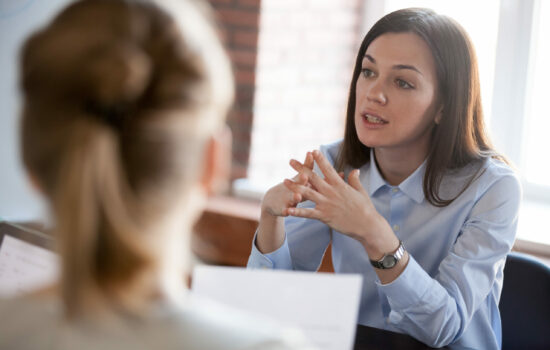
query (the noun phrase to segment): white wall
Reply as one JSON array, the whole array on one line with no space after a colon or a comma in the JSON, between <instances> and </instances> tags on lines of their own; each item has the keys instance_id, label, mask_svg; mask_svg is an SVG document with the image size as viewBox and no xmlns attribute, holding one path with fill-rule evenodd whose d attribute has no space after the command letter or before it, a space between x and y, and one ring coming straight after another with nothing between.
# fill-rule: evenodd
<instances>
[{"instance_id":1,"label":"white wall","mask_svg":"<svg viewBox=\"0 0 550 350\"><path fill-rule=\"evenodd\" d=\"M38 196L34 194L26 182L26 178L19 157L19 135L18 122L19 118L18 73L18 54L21 44L28 35L42 25L70 0L0 0L0 218L11 220L26 220L38 218L42 212L41 203Z\"/></svg>"}]
</instances>

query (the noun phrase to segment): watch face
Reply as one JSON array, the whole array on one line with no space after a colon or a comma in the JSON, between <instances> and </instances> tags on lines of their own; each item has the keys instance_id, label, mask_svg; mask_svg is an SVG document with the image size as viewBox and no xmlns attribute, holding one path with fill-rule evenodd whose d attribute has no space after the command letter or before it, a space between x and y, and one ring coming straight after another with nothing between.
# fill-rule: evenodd
<instances>
[{"instance_id":1,"label":"watch face","mask_svg":"<svg viewBox=\"0 0 550 350\"><path fill-rule=\"evenodd\" d=\"M387 255L389 256L385 256L382 262L382 264L384 267L385 268L391 268L396 265L397 259L392 255Z\"/></svg>"}]
</instances>

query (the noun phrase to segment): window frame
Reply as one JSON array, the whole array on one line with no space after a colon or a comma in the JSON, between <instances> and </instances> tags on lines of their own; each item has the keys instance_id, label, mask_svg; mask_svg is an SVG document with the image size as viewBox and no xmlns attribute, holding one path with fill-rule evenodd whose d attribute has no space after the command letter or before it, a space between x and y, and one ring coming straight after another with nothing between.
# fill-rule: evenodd
<instances>
[{"instance_id":1,"label":"window frame","mask_svg":"<svg viewBox=\"0 0 550 350\"><path fill-rule=\"evenodd\" d=\"M529 122L530 110L528 99L531 94L536 44L539 16L541 0L501 0L495 69L495 82L494 80L491 123L498 122L499 128L493 128L492 132L498 148L520 169L525 163L524 157L527 137L529 137L527 127ZM547 209L550 214L550 186L543 185L531 182L524 176L520 176L523 189L523 201ZM526 240L519 236L518 241L528 250L532 251L538 255L550 256L550 245L542 242Z\"/></svg>"}]
</instances>

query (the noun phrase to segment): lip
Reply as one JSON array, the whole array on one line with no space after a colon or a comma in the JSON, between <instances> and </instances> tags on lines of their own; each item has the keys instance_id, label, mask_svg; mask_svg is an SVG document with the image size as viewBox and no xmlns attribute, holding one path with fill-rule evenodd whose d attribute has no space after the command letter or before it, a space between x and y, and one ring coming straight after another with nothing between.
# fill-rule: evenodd
<instances>
[{"instance_id":1,"label":"lip","mask_svg":"<svg viewBox=\"0 0 550 350\"><path fill-rule=\"evenodd\" d=\"M370 110L364 110L360 113L360 117L363 125L370 129L378 129L383 127L389 123L389 122L380 116L377 112ZM378 118L384 123L375 123L369 122L365 116L368 115Z\"/></svg>"}]
</instances>

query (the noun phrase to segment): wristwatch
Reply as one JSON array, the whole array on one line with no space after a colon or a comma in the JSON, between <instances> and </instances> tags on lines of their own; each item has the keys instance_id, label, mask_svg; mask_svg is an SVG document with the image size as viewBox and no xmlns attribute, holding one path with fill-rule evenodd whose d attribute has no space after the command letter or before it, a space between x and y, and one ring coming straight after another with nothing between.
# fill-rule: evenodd
<instances>
[{"instance_id":1,"label":"wristwatch","mask_svg":"<svg viewBox=\"0 0 550 350\"><path fill-rule=\"evenodd\" d=\"M401 240L399 246L395 252L386 254L379 260L370 260L370 262L375 268L380 269L390 269L394 267L397 263L403 256L405 251L404 246Z\"/></svg>"}]
</instances>

